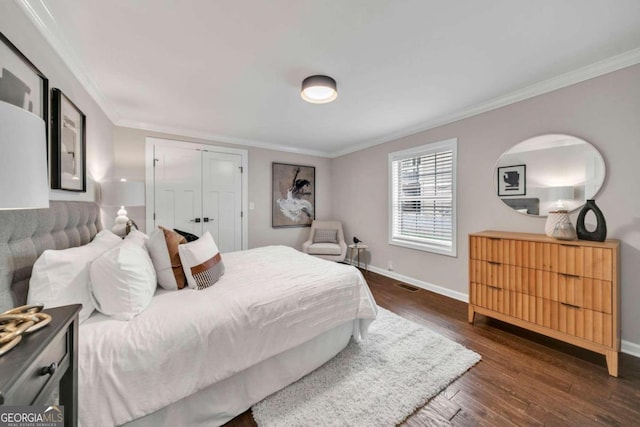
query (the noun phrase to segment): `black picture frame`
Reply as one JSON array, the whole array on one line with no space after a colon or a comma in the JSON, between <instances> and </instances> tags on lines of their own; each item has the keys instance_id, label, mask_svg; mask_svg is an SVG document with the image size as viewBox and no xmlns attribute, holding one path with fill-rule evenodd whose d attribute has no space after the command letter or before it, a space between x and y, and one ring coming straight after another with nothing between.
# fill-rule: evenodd
<instances>
[{"instance_id":1,"label":"black picture frame","mask_svg":"<svg viewBox=\"0 0 640 427\"><path fill-rule=\"evenodd\" d=\"M309 227L315 218L315 167L272 162L272 228Z\"/></svg>"},{"instance_id":2,"label":"black picture frame","mask_svg":"<svg viewBox=\"0 0 640 427\"><path fill-rule=\"evenodd\" d=\"M45 75L0 31L0 100L32 112L42 118L45 123L45 132L48 137L49 82Z\"/></svg>"},{"instance_id":3,"label":"black picture frame","mask_svg":"<svg viewBox=\"0 0 640 427\"><path fill-rule=\"evenodd\" d=\"M526 195L526 167L525 163L520 165L516 165L499 167L497 169L497 187L498 196L502 197L505 196L519 196Z\"/></svg>"},{"instance_id":4,"label":"black picture frame","mask_svg":"<svg viewBox=\"0 0 640 427\"><path fill-rule=\"evenodd\" d=\"M59 89L55 87L52 91L52 109L51 156L51 188L69 191L86 192L86 115Z\"/></svg>"}]
</instances>

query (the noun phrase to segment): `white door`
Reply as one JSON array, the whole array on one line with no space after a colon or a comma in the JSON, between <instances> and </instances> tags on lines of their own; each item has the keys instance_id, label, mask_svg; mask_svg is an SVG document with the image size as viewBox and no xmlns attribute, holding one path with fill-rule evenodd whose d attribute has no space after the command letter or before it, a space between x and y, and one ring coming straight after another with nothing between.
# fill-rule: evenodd
<instances>
[{"instance_id":1,"label":"white door","mask_svg":"<svg viewBox=\"0 0 640 427\"><path fill-rule=\"evenodd\" d=\"M185 146L172 146L165 144L153 144L153 188L154 212L152 223L153 228L160 225L166 228L182 230L200 236L206 231L210 232L221 252L229 252L243 249L243 166L243 159L241 155L207 150Z\"/></svg>"},{"instance_id":2,"label":"white door","mask_svg":"<svg viewBox=\"0 0 640 427\"><path fill-rule=\"evenodd\" d=\"M206 151L202 153L202 162L203 232L209 231L216 242L220 251L224 253L242 249L242 160L240 155Z\"/></svg>"},{"instance_id":3,"label":"white door","mask_svg":"<svg viewBox=\"0 0 640 427\"><path fill-rule=\"evenodd\" d=\"M155 212L153 228L159 225L171 229L178 229L198 235L202 233L201 222L196 220L202 218L202 193L201 152L193 149L159 146L154 146L154 186Z\"/></svg>"}]
</instances>

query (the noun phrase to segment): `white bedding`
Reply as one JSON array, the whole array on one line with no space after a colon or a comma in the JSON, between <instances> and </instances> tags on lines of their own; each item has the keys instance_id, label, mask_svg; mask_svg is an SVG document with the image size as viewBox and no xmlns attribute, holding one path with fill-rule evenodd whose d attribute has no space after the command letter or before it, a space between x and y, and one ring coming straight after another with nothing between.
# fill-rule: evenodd
<instances>
[{"instance_id":1,"label":"white bedding","mask_svg":"<svg viewBox=\"0 0 640 427\"><path fill-rule=\"evenodd\" d=\"M355 339L362 337L378 311L364 278L355 268L318 259L284 246L271 246L222 255L227 271L217 284L204 290L157 291L150 306L136 318L128 322L119 321L97 314L81 325L79 345L79 419L82 426L105 426L118 425L153 412L284 351L291 349L344 322L353 321Z\"/></svg>"}]
</instances>

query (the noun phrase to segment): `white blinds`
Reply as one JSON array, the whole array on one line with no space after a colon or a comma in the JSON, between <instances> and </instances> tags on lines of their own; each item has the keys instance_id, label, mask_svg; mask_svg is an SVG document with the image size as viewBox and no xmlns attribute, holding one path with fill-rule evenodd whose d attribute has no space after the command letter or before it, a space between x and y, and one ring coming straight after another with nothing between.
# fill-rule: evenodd
<instances>
[{"instance_id":1,"label":"white blinds","mask_svg":"<svg viewBox=\"0 0 640 427\"><path fill-rule=\"evenodd\" d=\"M391 172L392 207L391 211L392 239L434 244L451 247L454 237L454 152L450 149L444 149L440 151L417 154L416 156L393 160Z\"/></svg>"}]
</instances>

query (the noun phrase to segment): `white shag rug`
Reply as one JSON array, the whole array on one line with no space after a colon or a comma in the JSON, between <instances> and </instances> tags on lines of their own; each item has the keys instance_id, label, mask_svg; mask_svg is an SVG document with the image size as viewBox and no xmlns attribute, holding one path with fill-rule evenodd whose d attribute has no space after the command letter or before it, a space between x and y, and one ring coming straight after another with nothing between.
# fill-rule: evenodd
<instances>
[{"instance_id":1,"label":"white shag rug","mask_svg":"<svg viewBox=\"0 0 640 427\"><path fill-rule=\"evenodd\" d=\"M323 366L282 390L268 397L252 407L253 416L259 427L328 426L396 426L478 362L482 358L478 354L441 335L379 307L378 318L371 324L367 338L362 343L356 343L352 340L344 350Z\"/></svg>"}]
</instances>

